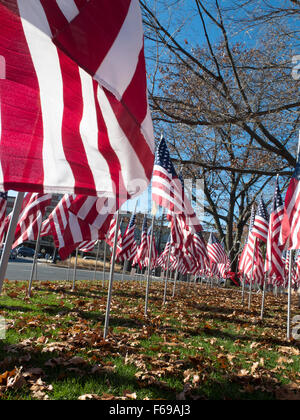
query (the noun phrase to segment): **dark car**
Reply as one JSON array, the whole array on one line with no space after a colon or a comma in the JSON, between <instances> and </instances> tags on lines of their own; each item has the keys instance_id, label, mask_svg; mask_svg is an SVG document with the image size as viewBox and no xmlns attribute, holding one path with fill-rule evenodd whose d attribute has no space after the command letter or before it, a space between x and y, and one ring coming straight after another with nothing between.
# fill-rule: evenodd
<instances>
[{"instance_id":1,"label":"dark car","mask_svg":"<svg viewBox=\"0 0 300 420\"><path fill-rule=\"evenodd\" d=\"M18 256L27 257L33 257L35 252L32 248L27 247L23 246L21 246L21 247L17 249L17 254Z\"/></svg>"},{"instance_id":2,"label":"dark car","mask_svg":"<svg viewBox=\"0 0 300 420\"><path fill-rule=\"evenodd\" d=\"M14 249L13 248L10 252L9 260L10 259L15 260L17 257L17 251ZM3 248L1 248L0 251L0 257L2 256Z\"/></svg>"}]
</instances>

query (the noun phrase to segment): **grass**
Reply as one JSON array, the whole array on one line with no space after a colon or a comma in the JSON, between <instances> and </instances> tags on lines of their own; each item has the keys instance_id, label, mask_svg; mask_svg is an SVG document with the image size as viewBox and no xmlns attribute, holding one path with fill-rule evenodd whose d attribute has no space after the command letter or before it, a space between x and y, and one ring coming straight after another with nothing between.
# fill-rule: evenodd
<instances>
[{"instance_id":1,"label":"grass","mask_svg":"<svg viewBox=\"0 0 300 420\"><path fill-rule=\"evenodd\" d=\"M49 282L35 283L31 299L26 297L27 283L6 281L0 301L0 315L6 319L8 328L5 340L0 340L0 400L34 399L73 400L89 393L101 399L263 399L300 399L300 343L286 341L286 296L276 298L272 295L267 296L265 320L260 320L260 296L254 295L251 311L241 304L240 292L235 289L212 289L207 287L182 285L172 300L170 285L167 304L162 306L163 284L151 283L148 317L144 316L145 283L132 282L115 282L110 319L110 332L107 340L103 341L103 329L106 305L107 289L102 287L102 283L78 282L76 292L71 292L71 285L65 282ZM294 301L293 315L299 314ZM21 377L19 381L15 380L17 371ZM8 377L14 383L8 387Z\"/></svg>"}]
</instances>

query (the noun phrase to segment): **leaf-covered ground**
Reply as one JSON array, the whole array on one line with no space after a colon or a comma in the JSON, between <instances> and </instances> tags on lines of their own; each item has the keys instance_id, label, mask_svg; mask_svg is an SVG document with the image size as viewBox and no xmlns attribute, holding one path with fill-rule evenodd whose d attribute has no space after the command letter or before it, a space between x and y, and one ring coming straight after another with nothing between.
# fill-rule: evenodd
<instances>
[{"instance_id":1,"label":"leaf-covered ground","mask_svg":"<svg viewBox=\"0 0 300 420\"><path fill-rule=\"evenodd\" d=\"M0 340L0 399L203 399L300 399L300 342L286 342L286 317L287 297L267 296L265 321L259 321L261 295L253 295L253 306L251 311L241 304L241 294L237 289L224 289L182 284L172 300L170 284L167 304L162 307L163 285L153 282L151 286L148 318L144 317L145 283L133 282L115 282L112 303L109 339L103 341L103 329L107 295L107 290L101 283L77 282L77 290L73 293L69 283L36 283L30 300L26 296L27 284L18 282L6 282L3 293L0 298L0 315L5 318L8 328L5 340ZM293 316L300 313L293 301Z\"/></svg>"}]
</instances>

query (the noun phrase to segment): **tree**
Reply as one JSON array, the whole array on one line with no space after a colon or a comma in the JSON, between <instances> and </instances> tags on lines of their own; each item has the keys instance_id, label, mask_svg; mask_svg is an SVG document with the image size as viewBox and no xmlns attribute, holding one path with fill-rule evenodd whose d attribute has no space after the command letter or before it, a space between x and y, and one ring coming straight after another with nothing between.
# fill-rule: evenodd
<instances>
[{"instance_id":1,"label":"tree","mask_svg":"<svg viewBox=\"0 0 300 420\"><path fill-rule=\"evenodd\" d=\"M250 216L251 206L262 190L269 186L265 194L271 199L272 178L278 173L285 177L291 175L295 160L299 122L299 85L291 76L293 48L288 35L287 24L279 14L274 14L278 23L274 29L261 27L254 39L248 39L248 33L238 25L238 11L233 19L228 7L221 7L218 0L188 2L184 1L151 1L146 3L141 0L144 16L149 67L149 75L152 85L149 93L153 116L157 130L164 129L175 161L183 170L185 176L204 179L205 208L210 217L206 224L214 224L232 257L239 251L245 227ZM252 0L242 3L243 11L240 17L249 20L248 31L252 24L245 12ZM296 4L292 9L294 17L300 11ZM275 37L281 24L286 30ZM264 16L262 7L259 16Z\"/></svg>"}]
</instances>

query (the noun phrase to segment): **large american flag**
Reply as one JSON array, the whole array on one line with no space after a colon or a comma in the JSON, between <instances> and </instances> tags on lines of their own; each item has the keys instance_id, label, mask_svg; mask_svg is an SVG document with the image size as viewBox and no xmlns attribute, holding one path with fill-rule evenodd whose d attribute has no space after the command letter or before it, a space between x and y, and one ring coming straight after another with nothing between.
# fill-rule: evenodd
<instances>
[{"instance_id":1,"label":"large american flag","mask_svg":"<svg viewBox=\"0 0 300 420\"><path fill-rule=\"evenodd\" d=\"M6 224L5 223L6 213L7 203L8 193L6 192L0 192L0 246L1 246L3 242Z\"/></svg>"},{"instance_id":2,"label":"large american flag","mask_svg":"<svg viewBox=\"0 0 300 420\"><path fill-rule=\"evenodd\" d=\"M152 174L154 155L154 140L152 123L148 104L141 10L137 0L0 0L0 56L4 57L6 65L6 78L0 80L0 112L1 142L0 189L5 190L11 189L44 193L60 193L130 197L146 189Z\"/></svg>"},{"instance_id":3,"label":"large american flag","mask_svg":"<svg viewBox=\"0 0 300 420\"><path fill-rule=\"evenodd\" d=\"M270 216L270 221L269 225L267 246L265 266L265 271L270 277L275 276L278 281L283 281L285 275L282 249L279 245L279 240L281 225L283 217L284 209L282 197L281 197L278 179L276 181L275 192L273 202L273 208L272 212Z\"/></svg>"},{"instance_id":4,"label":"large american flag","mask_svg":"<svg viewBox=\"0 0 300 420\"><path fill-rule=\"evenodd\" d=\"M174 167L164 138L162 137L156 152L152 182L152 198L155 203L165 208L170 212L183 218L188 229L193 233L203 230L202 229L200 222L188 198L184 193L182 183L177 175Z\"/></svg>"},{"instance_id":5,"label":"large american flag","mask_svg":"<svg viewBox=\"0 0 300 420\"><path fill-rule=\"evenodd\" d=\"M288 189L286 194L284 206L284 213L281 226L280 239L280 243L282 246L292 250L296 249L300 249L300 181L300 160L298 156L297 164L293 175L290 181Z\"/></svg>"},{"instance_id":6,"label":"large american flag","mask_svg":"<svg viewBox=\"0 0 300 420\"><path fill-rule=\"evenodd\" d=\"M268 238L269 222L269 216L265 203L264 204L263 198L261 198L257 211L254 222L252 233L254 236L266 243Z\"/></svg>"}]
</instances>

